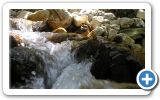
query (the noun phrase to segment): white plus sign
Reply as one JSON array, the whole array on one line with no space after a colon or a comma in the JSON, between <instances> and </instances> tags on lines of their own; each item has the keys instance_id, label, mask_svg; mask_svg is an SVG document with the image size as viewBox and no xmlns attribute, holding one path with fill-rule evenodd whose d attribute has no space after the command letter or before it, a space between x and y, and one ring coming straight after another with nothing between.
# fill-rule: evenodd
<instances>
[{"instance_id":1,"label":"white plus sign","mask_svg":"<svg viewBox=\"0 0 160 100\"><path fill-rule=\"evenodd\" d=\"M151 82L152 80L153 79L149 77L149 74L146 74L146 77L141 79L144 81L145 81L146 85L148 85L150 80Z\"/></svg>"}]
</instances>

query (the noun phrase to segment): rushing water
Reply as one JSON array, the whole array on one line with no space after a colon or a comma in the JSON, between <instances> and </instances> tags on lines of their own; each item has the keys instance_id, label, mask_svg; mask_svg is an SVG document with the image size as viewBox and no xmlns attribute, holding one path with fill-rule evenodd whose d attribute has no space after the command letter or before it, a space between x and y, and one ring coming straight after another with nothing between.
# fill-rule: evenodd
<instances>
[{"instance_id":1,"label":"rushing water","mask_svg":"<svg viewBox=\"0 0 160 100\"><path fill-rule=\"evenodd\" d=\"M33 81L24 86L19 87L22 88L36 88L40 89L47 88L63 89L80 88L83 86L89 86L91 80L95 80L95 78L91 75L90 70L92 63L90 60L86 60L78 63L74 57L74 52L71 52L72 41L65 41L61 43L53 43L47 40L45 36L47 34L51 34L48 32L33 32L32 26L24 23L23 20L20 21L16 24L19 30L16 30L12 28L10 30L11 33L15 33L18 34L23 37L24 42L25 42L23 46L27 47L28 48L33 48L42 52L38 52L39 54L42 58L45 63L44 64L44 77L32 77L32 79ZM37 73L33 71L32 75Z\"/></svg>"}]
</instances>

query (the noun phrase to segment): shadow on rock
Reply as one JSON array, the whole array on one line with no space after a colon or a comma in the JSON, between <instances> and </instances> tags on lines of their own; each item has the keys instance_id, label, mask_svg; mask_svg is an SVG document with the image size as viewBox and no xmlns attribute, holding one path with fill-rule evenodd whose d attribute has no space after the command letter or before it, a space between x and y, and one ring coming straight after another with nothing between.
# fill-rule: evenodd
<instances>
[{"instance_id":1,"label":"shadow on rock","mask_svg":"<svg viewBox=\"0 0 160 100\"><path fill-rule=\"evenodd\" d=\"M103 79L107 80L108 79L118 82L136 83L136 76L137 74L142 68L140 64L131 54L131 53L125 50L117 48L114 44L110 43L104 43L99 41L95 39L90 39L92 40L87 40L87 41L83 43L74 50L76 51L75 56L77 57L78 61L80 61L84 59L88 59L91 58L93 59L93 63L91 67L90 71L95 78L98 79Z\"/></svg>"}]
</instances>

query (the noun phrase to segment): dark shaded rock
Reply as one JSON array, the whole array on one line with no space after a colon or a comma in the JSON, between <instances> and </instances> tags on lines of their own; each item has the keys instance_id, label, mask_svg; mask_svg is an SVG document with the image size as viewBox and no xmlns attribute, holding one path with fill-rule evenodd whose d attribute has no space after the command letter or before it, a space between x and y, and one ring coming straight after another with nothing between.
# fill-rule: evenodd
<instances>
[{"instance_id":1,"label":"dark shaded rock","mask_svg":"<svg viewBox=\"0 0 160 100\"><path fill-rule=\"evenodd\" d=\"M76 54L75 55L79 62L80 61L86 59L88 59L95 56L97 52L100 45L100 42L99 41L95 39L90 39L92 40L86 40L78 44L80 44L77 48L76 46L75 52L76 50Z\"/></svg>"},{"instance_id":2,"label":"dark shaded rock","mask_svg":"<svg viewBox=\"0 0 160 100\"><path fill-rule=\"evenodd\" d=\"M14 33L9 33L10 37L9 35L10 43L10 48L11 48L15 47L20 46L20 45L24 39L23 38L20 34Z\"/></svg>"},{"instance_id":3,"label":"dark shaded rock","mask_svg":"<svg viewBox=\"0 0 160 100\"><path fill-rule=\"evenodd\" d=\"M107 12L111 12L115 14L116 17L125 17L134 18L138 15L137 14L138 9L109 9L111 10L107 10Z\"/></svg>"},{"instance_id":4,"label":"dark shaded rock","mask_svg":"<svg viewBox=\"0 0 160 100\"><path fill-rule=\"evenodd\" d=\"M9 36L10 38L10 48L17 47L18 45L17 41L16 40L13 36Z\"/></svg>"},{"instance_id":5,"label":"dark shaded rock","mask_svg":"<svg viewBox=\"0 0 160 100\"><path fill-rule=\"evenodd\" d=\"M108 46L107 46L103 44L99 47L99 55L94 59L96 59L92 66L91 71L91 73L96 77L94 78L101 79L110 79L119 82L131 82L135 83L136 81L136 76L137 74L142 68L139 62L128 52L123 52L119 50L113 46L112 45ZM130 56L130 60L129 58Z\"/></svg>"},{"instance_id":6,"label":"dark shaded rock","mask_svg":"<svg viewBox=\"0 0 160 100\"><path fill-rule=\"evenodd\" d=\"M44 32L52 32L54 30L47 24L48 22L47 21L43 21L43 23L39 26L37 31Z\"/></svg>"},{"instance_id":7,"label":"dark shaded rock","mask_svg":"<svg viewBox=\"0 0 160 100\"><path fill-rule=\"evenodd\" d=\"M90 40L89 40L80 45L76 50L76 56L79 62L80 60L92 58L93 59L93 63L90 70L93 76L97 79L102 79L104 80L109 79L114 81L121 82L136 83L136 76L137 74L142 68L140 64L131 54L131 53L125 50L117 48L114 44L108 43L102 43L101 41L94 39Z\"/></svg>"},{"instance_id":8,"label":"dark shaded rock","mask_svg":"<svg viewBox=\"0 0 160 100\"><path fill-rule=\"evenodd\" d=\"M32 49L30 49L23 47L14 47L16 48L12 48L10 52L10 86L13 87L11 86L19 87L20 84L23 85L21 84L25 85L27 80L28 81L31 82L32 78L32 77L36 75L37 76L43 73L43 62L41 58L37 53L36 55L36 50Z\"/></svg>"},{"instance_id":9,"label":"dark shaded rock","mask_svg":"<svg viewBox=\"0 0 160 100\"><path fill-rule=\"evenodd\" d=\"M122 43L123 40L122 36L118 36L118 34L114 39L113 41L117 43Z\"/></svg>"}]
</instances>

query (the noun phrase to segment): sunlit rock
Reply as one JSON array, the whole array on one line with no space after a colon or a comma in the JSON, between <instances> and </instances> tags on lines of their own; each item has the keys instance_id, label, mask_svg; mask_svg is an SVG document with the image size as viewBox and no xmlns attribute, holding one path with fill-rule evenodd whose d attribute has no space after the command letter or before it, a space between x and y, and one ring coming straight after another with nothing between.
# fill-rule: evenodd
<instances>
[{"instance_id":1,"label":"sunlit rock","mask_svg":"<svg viewBox=\"0 0 160 100\"><path fill-rule=\"evenodd\" d=\"M60 27L58 28L54 30L53 29L53 33L66 33L67 35L67 32L65 28Z\"/></svg>"},{"instance_id":2,"label":"sunlit rock","mask_svg":"<svg viewBox=\"0 0 160 100\"><path fill-rule=\"evenodd\" d=\"M50 15L50 14L49 10L39 10L35 12L34 13L29 15L27 18L28 20L37 21L44 21L48 19Z\"/></svg>"},{"instance_id":3,"label":"sunlit rock","mask_svg":"<svg viewBox=\"0 0 160 100\"><path fill-rule=\"evenodd\" d=\"M66 28L70 26L73 20L73 18L71 14L66 10L62 9L55 9L53 10L49 10L50 14L48 18L48 25L53 29L55 29L61 27Z\"/></svg>"},{"instance_id":4,"label":"sunlit rock","mask_svg":"<svg viewBox=\"0 0 160 100\"><path fill-rule=\"evenodd\" d=\"M81 16L74 16L74 22L75 26L79 27L83 25L84 24L85 24L89 25L88 16L87 15L83 15Z\"/></svg>"},{"instance_id":5,"label":"sunlit rock","mask_svg":"<svg viewBox=\"0 0 160 100\"><path fill-rule=\"evenodd\" d=\"M90 21L91 29L95 29L96 27L101 25L104 20L104 17L102 16L94 16L91 22Z\"/></svg>"},{"instance_id":6,"label":"sunlit rock","mask_svg":"<svg viewBox=\"0 0 160 100\"><path fill-rule=\"evenodd\" d=\"M137 13L137 16L136 17L140 18L144 20L145 20L145 11L143 9L139 9Z\"/></svg>"},{"instance_id":7,"label":"sunlit rock","mask_svg":"<svg viewBox=\"0 0 160 100\"><path fill-rule=\"evenodd\" d=\"M105 13L104 15L104 19L107 19L112 20L116 18L116 16L112 13Z\"/></svg>"}]
</instances>

